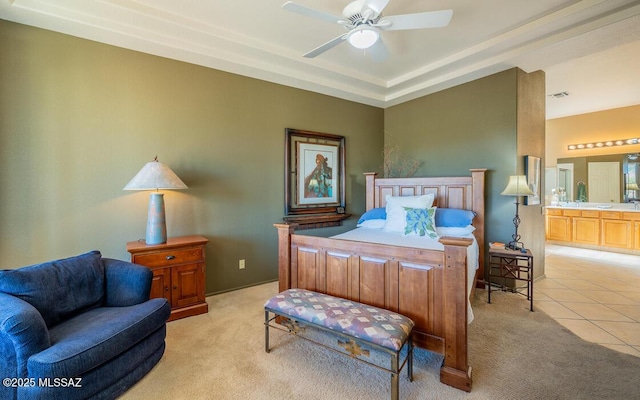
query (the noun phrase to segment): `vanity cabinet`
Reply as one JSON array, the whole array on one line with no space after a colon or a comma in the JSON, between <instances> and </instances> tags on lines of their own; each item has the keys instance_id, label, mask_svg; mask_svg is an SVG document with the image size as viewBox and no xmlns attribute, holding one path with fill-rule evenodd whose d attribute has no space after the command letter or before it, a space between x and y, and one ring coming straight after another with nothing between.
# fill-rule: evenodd
<instances>
[{"instance_id":1,"label":"vanity cabinet","mask_svg":"<svg viewBox=\"0 0 640 400\"><path fill-rule=\"evenodd\" d=\"M600 239L600 215L598 211L588 210L580 211L580 216L573 217L572 225L573 242L592 245L599 245Z\"/></svg>"},{"instance_id":2,"label":"vanity cabinet","mask_svg":"<svg viewBox=\"0 0 640 400\"><path fill-rule=\"evenodd\" d=\"M627 249L631 249L633 244L632 229L632 222L630 221L603 219L602 224L603 229L601 246L614 247Z\"/></svg>"},{"instance_id":3,"label":"vanity cabinet","mask_svg":"<svg viewBox=\"0 0 640 400\"><path fill-rule=\"evenodd\" d=\"M630 212L611 210L596 210L552 208L548 208L546 215L546 239L550 241L579 244L588 247L606 250L624 249L635 252L640 250L640 212Z\"/></svg>"},{"instance_id":4,"label":"vanity cabinet","mask_svg":"<svg viewBox=\"0 0 640 400\"><path fill-rule=\"evenodd\" d=\"M627 249L631 249L633 246L633 240L632 221L622 219L622 213L618 211L607 211L602 213L602 232L601 245L609 247L613 247Z\"/></svg>"},{"instance_id":5,"label":"vanity cabinet","mask_svg":"<svg viewBox=\"0 0 640 400\"><path fill-rule=\"evenodd\" d=\"M552 240L556 241L569 242L571 241L572 232L571 217L563 215L563 210L559 209L547 209L546 226L546 236L547 240Z\"/></svg>"}]
</instances>

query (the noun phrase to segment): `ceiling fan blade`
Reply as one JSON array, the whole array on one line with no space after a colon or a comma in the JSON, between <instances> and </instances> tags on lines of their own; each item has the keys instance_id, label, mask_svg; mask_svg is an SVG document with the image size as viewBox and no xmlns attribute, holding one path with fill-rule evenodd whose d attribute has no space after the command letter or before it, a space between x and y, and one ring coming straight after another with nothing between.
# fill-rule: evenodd
<instances>
[{"instance_id":1,"label":"ceiling fan blade","mask_svg":"<svg viewBox=\"0 0 640 400\"><path fill-rule=\"evenodd\" d=\"M313 58L336 46L341 43L347 38L347 34L343 34L321 45L309 52L303 55L306 58Z\"/></svg>"},{"instance_id":2,"label":"ceiling fan blade","mask_svg":"<svg viewBox=\"0 0 640 400\"><path fill-rule=\"evenodd\" d=\"M382 38L379 38L374 45L369 48L369 54L374 62L381 62L386 60L389 56L389 51L387 47L383 42Z\"/></svg>"},{"instance_id":3,"label":"ceiling fan blade","mask_svg":"<svg viewBox=\"0 0 640 400\"><path fill-rule=\"evenodd\" d=\"M379 21L380 28L386 30L397 30L418 29L443 27L448 25L453 15L453 10L442 10L440 11L428 12L390 16L386 16ZM389 22L391 22L391 26L386 27L383 25Z\"/></svg>"},{"instance_id":4,"label":"ceiling fan blade","mask_svg":"<svg viewBox=\"0 0 640 400\"><path fill-rule=\"evenodd\" d=\"M282 5L283 9L302 15L323 20L334 23L349 23L345 19L331 14L302 5L289 1Z\"/></svg>"},{"instance_id":5,"label":"ceiling fan blade","mask_svg":"<svg viewBox=\"0 0 640 400\"><path fill-rule=\"evenodd\" d=\"M363 4L362 10L369 8L376 12L378 14L380 14L387 5L388 4L390 0L365 0Z\"/></svg>"}]
</instances>

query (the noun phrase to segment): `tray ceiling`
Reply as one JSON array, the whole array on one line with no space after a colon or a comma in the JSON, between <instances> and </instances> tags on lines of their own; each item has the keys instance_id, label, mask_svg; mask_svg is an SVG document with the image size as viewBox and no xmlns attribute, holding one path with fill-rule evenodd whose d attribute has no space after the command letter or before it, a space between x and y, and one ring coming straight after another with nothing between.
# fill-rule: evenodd
<instances>
[{"instance_id":1,"label":"tray ceiling","mask_svg":"<svg viewBox=\"0 0 640 400\"><path fill-rule=\"evenodd\" d=\"M226 1L180 0L0 0L0 18L138 51L170 58L384 108L517 66L527 72L544 70L547 78L547 95L567 91L569 97L547 97L547 117L551 118L640 104L640 75L636 71L640 61L640 1L618 0L563 1L559 0L518 1L504 0L469 1L465 0L391 0L383 13L389 15L453 9L453 17L448 27L419 30L382 32L381 36L389 52L387 60L375 61L364 50L357 50L344 43L315 58L302 58L303 54L344 32L339 25L295 14L281 9L284 0L242 0ZM348 1L326 0L296 0L301 4L339 16Z\"/></svg>"}]
</instances>

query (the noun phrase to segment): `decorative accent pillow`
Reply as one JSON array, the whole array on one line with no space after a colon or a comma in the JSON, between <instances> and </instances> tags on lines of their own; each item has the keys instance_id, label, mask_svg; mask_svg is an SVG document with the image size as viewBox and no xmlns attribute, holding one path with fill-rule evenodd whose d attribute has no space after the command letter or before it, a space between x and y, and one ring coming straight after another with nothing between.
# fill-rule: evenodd
<instances>
[{"instance_id":1,"label":"decorative accent pillow","mask_svg":"<svg viewBox=\"0 0 640 400\"><path fill-rule=\"evenodd\" d=\"M476 228L470 225L465 227L440 227L436 226L436 231L439 236L467 236L473 233Z\"/></svg>"},{"instance_id":2,"label":"decorative accent pillow","mask_svg":"<svg viewBox=\"0 0 640 400\"><path fill-rule=\"evenodd\" d=\"M378 208L374 208L370 210L365 212L360 218L358 221L358 226L364 222L370 220L385 220L386 218L386 209L382 207Z\"/></svg>"},{"instance_id":3,"label":"decorative accent pillow","mask_svg":"<svg viewBox=\"0 0 640 400\"><path fill-rule=\"evenodd\" d=\"M435 226L435 217L436 209L435 207L429 208L416 208L404 207L406 214L406 223L404 233L406 235L412 235L427 236L431 238L437 238L437 234Z\"/></svg>"},{"instance_id":4,"label":"decorative accent pillow","mask_svg":"<svg viewBox=\"0 0 640 400\"><path fill-rule=\"evenodd\" d=\"M474 217L476 216L475 212L469 210L448 208L438 208L435 217L436 227L465 227L471 225Z\"/></svg>"},{"instance_id":5,"label":"decorative accent pillow","mask_svg":"<svg viewBox=\"0 0 640 400\"><path fill-rule=\"evenodd\" d=\"M402 196L398 197L387 195L386 198L386 222L384 228L385 231L404 233L406 222L406 212L404 207L415 208L428 208L432 206L434 198L434 194L426 194L428 195L416 196Z\"/></svg>"}]
</instances>

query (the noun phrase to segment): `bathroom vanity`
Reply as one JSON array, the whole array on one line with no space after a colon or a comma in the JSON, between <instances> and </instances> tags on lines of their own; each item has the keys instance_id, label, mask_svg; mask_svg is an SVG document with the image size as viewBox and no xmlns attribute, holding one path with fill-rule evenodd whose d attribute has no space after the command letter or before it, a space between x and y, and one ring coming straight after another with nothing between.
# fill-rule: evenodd
<instances>
[{"instance_id":1,"label":"bathroom vanity","mask_svg":"<svg viewBox=\"0 0 640 400\"><path fill-rule=\"evenodd\" d=\"M576 203L572 202L562 206L546 206L546 238L549 242L568 246L581 247L640 255L640 210L637 205L624 203L603 205L588 203Z\"/></svg>"}]
</instances>

